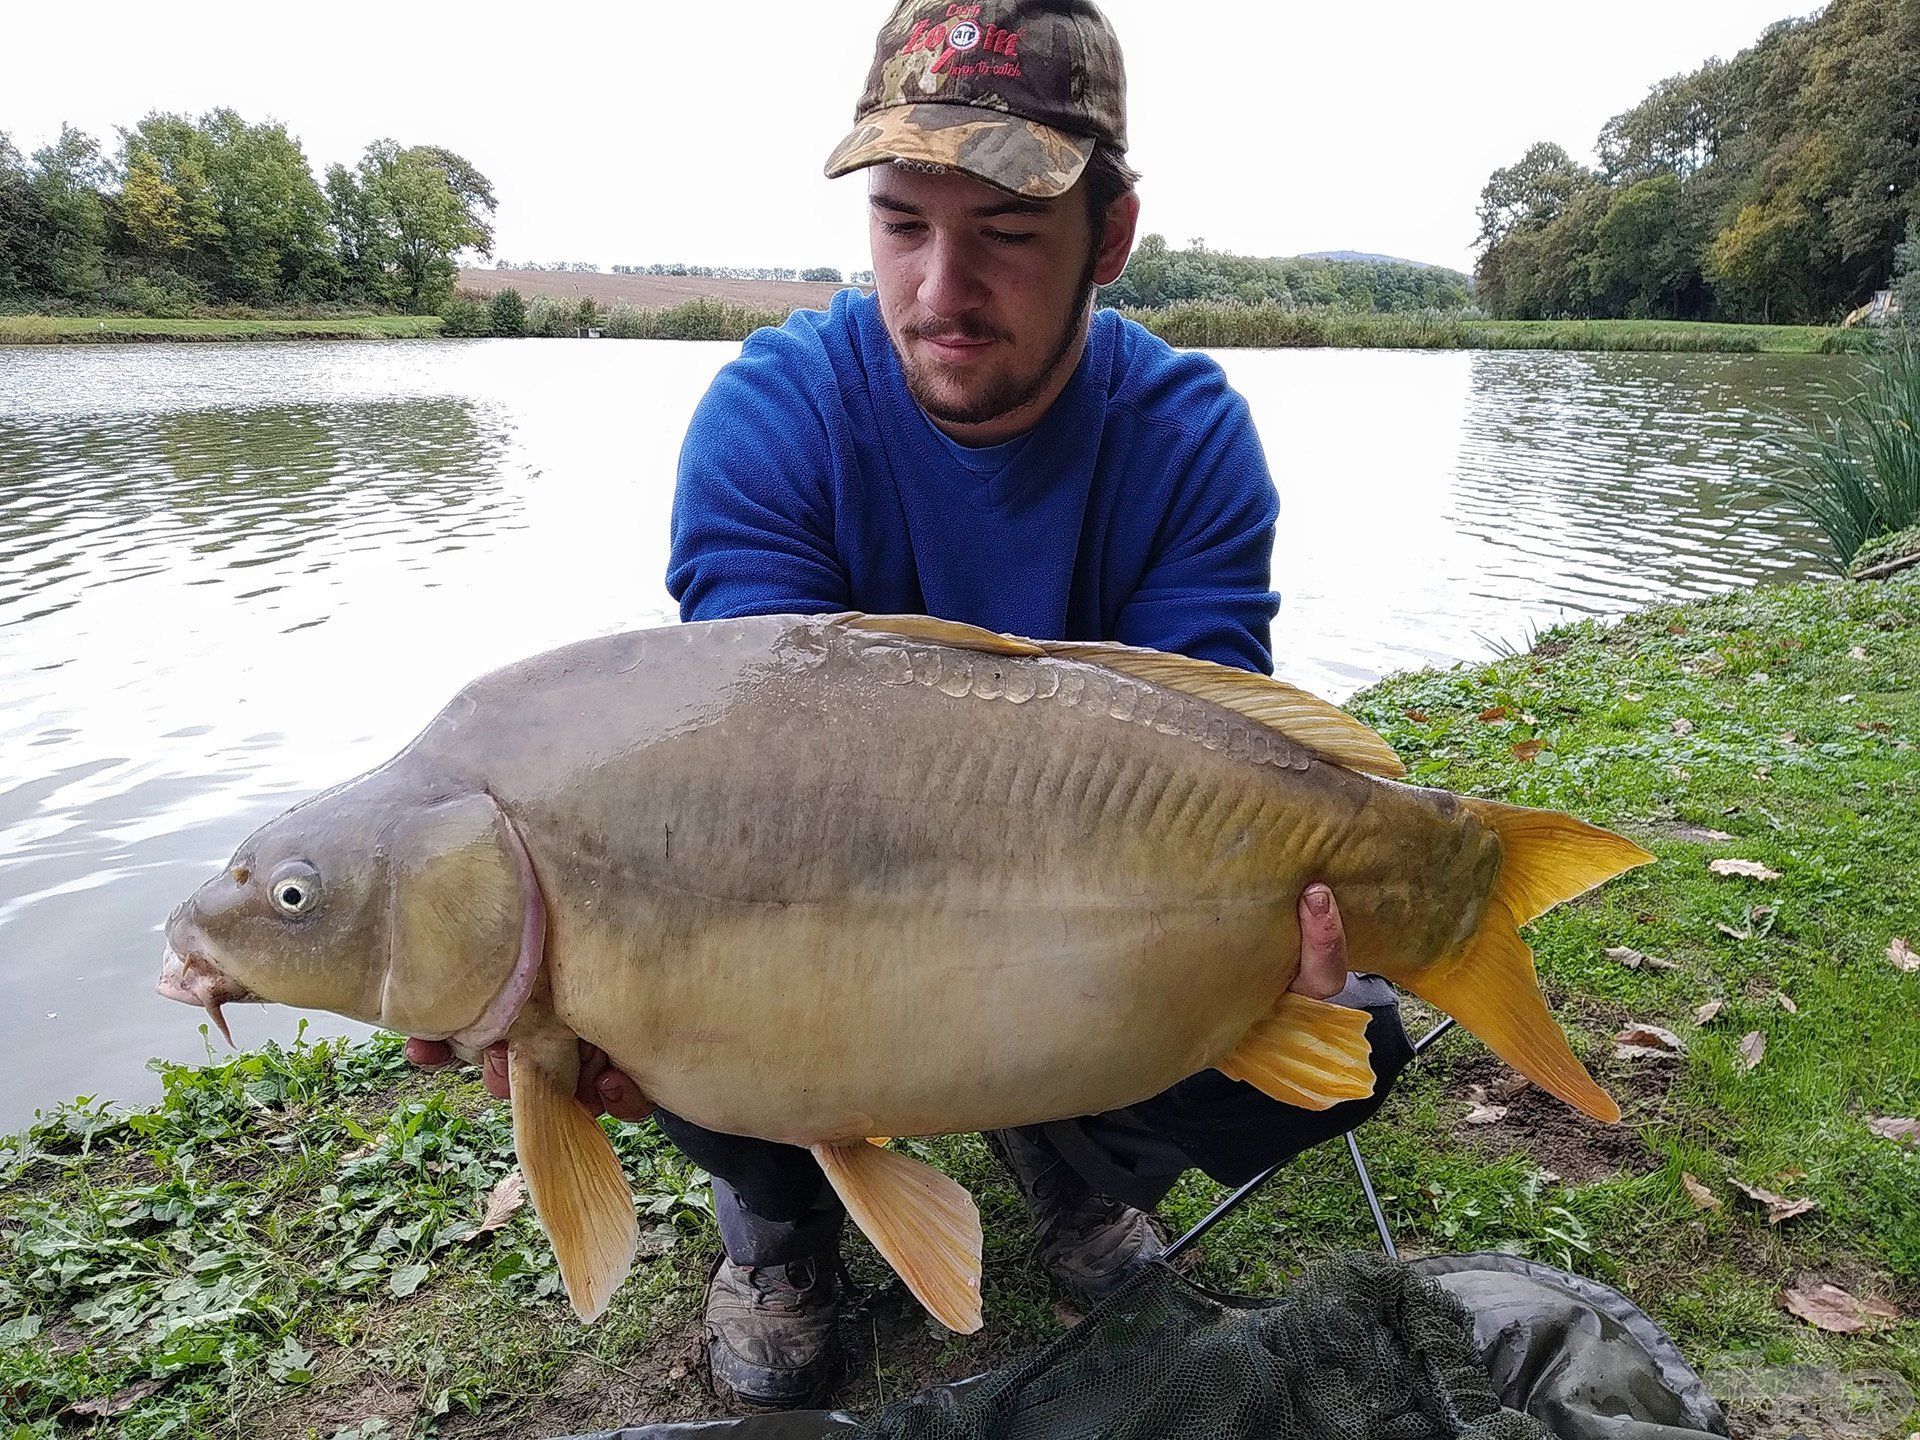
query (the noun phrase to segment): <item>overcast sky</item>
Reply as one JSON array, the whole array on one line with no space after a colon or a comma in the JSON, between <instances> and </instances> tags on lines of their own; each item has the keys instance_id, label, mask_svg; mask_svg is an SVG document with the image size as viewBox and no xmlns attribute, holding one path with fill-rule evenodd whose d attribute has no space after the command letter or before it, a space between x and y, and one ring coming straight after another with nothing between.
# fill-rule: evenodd
<instances>
[{"instance_id":1,"label":"overcast sky","mask_svg":"<svg viewBox=\"0 0 1920 1440\"><path fill-rule=\"evenodd\" d=\"M866 267L861 181L824 181L819 166L850 123L886 0L718 0L455 7L339 0L324 4L107 2L79 7L11 5L0 127L29 152L70 121L115 148L116 129L155 109L196 114L219 105L286 123L319 174L381 136L457 150L493 180L498 197L496 253L514 260ZM1746 47L1772 21L1818 8L1807 0L1488 0L1484 3L1283 4L1107 0L1129 66L1131 159L1142 172L1143 228L1245 254L1281 255L1347 247L1470 268L1476 197L1489 172L1546 138L1587 159L1599 126L1662 78Z\"/></svg>"}]
</instances>

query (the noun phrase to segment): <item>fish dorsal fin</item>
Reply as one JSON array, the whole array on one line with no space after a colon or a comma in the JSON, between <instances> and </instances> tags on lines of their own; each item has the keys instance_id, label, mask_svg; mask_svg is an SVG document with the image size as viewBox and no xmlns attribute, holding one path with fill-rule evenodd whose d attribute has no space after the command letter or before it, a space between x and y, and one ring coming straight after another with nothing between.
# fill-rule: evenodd
<instances>
[{"instance_id":1,"label":"fish dorsal fin","mask_svg":"<svg viewBox=\"0 0 1920 1440\"><path fill-rule=\"evenodd\" d=\"M1187 694L1235 712L1348 769L1395 779L1407 773L1398 756L1380 735L1326 701L1271 677L1212 662L1155 650L1109 642L1031 640L925 616L878 616L850 613L835 619L851 628L995 654L1050 657L1098 666L1145 682Z\"/></svg>"}]
</instances>

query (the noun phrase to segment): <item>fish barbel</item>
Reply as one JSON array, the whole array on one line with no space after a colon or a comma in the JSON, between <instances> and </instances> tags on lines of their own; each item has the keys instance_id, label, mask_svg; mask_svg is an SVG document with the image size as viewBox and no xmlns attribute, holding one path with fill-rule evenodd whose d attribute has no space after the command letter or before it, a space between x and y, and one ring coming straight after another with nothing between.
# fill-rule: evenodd
<instances>
[{"instance_id":1,"label":"fish barbel","mask_svg":"<svg viewBox=\"0 0 1920 1440\"><path fill-rule=\"evenodd\" d=\"M595 1317L630 1267L636 1235L630 1189L603 1131L572 1096L584 1037L670 1111L710 1129L810 1147L856 1221L934 1315L957 1331L979 1328L979 1218L953 1181L868 1137L934 1135L1053 1121L1134 1104L1209 1066L1293 1104L1321 1108L1372 1092L1364 1013L1288 993L1300 952L1296 898L1316 878L1337 894L1354 968L1382 974L1455 1017L1522 1073L1592 1116L1618 1119L1545 1008L1519 924L1651 856L1629 841L1566 816L1408 786L1385 741L1334 707L1265 676L1105 642L1035 642L923 617L845 615L703 622L586 641L503 668L468 685L398 757L263 826L169 921L161 993L199 1005L254 998L323 1009L474 1052L506 1039L518 1157L578 1313Z\"/></svg>"}]
</instances>

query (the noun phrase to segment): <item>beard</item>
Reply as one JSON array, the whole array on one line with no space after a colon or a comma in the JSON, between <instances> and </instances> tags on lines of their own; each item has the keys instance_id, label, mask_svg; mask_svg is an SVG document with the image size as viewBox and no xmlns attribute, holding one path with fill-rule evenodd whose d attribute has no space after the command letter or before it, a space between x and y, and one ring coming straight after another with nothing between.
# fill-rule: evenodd
<instances>
[{"instance_id":1,"label":"beard","mask_svg":"<svg viewBox=\"0 0 1920 1440\"><path fill-rule=\"evenodd\" d=\"M904 341L916 338L1010 341L1014 337L978 321L961 320L936 326L904 326L894 343L909 393L933 420L958 425L976 425L996 420L1031 403L1049 387L1057 369L1084 332L1094 299L1093 277L1097 256L1091 250L1072 293L1073 299L1043 363L1027 374L1008 370L986 377L985 388L967 401L949 399L966 380L966 368L913 358Z\"/></svg>"}]
</instances>

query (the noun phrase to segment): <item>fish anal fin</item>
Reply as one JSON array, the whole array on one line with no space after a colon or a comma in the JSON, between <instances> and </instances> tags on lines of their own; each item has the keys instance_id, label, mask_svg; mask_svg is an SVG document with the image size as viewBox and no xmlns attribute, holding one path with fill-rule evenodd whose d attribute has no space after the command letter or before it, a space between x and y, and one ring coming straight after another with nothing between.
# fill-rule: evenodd
<instances>
[{"instance_id":1,"label":"fish anal fin","mask_svg":"<svg viewBox=\"0 0 1920 1440\"><path fill-rule=\"evenodd\" d=\"M514 1138L518 1159L536 1212L551 1241L573 1308L583 1322L597 1318L630 1270L637 1245L637 1230L630 1184L605 1132L575 1097L571 1076L560 1076L543 1063L535 1046L509 1041L508 1058Z\"/></svg>"},{"instance_id":2,"label":"fish anal fin","mask_svg":"<svg viewBox=\"0 0 1920 1440\"><path fill-rule=\"evenodd\" d=\"M976 1332L983 1325L980 1290L982 1234L978 1212L967 1190L935 1169L909 1157L860 1139L847 1143L813 1145L812 1152L856 1223L930 1313L950 1330L964 1334Z\"/></svg>"},{"instance_id":3,"label":"fish anal fin","mask_svg":"<svg viewBox=\"0 0 1920 1440\"><path fill-rule=\"evenodd\" d=\"M1370 1017L1366 1012L1289 992L1283 995L1272 1011L1247 1030L1229 1054L1214 1067L1231 1078L1249 1083L1273 1099L1306 1109L1323 1110L1343 1101L1370 1097L1376 1084L1366 1032Z\"/></svg>"},{"instance_id":4,"label":"fish anal fin","mask_svg":"<svg viewBox=\"0 0 1920 1440\"><path fill-rule=\"evenodd\" d=\"M1531 951L1519 934L1514 916L1498 898L1489 903L1478 930L1452 955L1435 966L1399 977L1399 983L1453 1017L1522 1074L1567 1103L1597 1119L1613 1124L1621 1117L1617 1104L1590 1077L1547 1007L1540 990Z\"/></svg>"},{"instance_id":5,"label":"fish anal fin","mask_svg":"<svg viewBox=\"0 0 1920 1440\"><path fill-rule=\"evenodd\" d=\"M986 653L1038 657L1047 653L1039 643L967 624L916 614L874 615L857 612L847 612L830 619L849 628L871 633L925 641Z\"/></svg>"}]
</instances>

